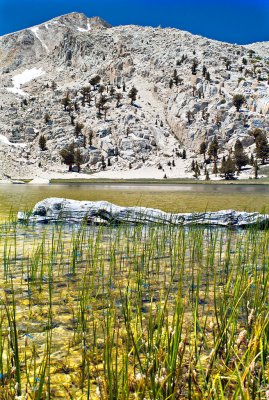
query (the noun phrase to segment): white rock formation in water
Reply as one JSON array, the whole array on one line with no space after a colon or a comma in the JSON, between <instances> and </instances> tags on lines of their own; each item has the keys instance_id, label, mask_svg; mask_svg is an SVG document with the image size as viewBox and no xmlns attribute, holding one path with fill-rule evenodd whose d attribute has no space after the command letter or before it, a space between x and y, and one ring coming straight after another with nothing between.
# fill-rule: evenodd
<instances>
[{"instance_id":1,"label":"white rock formation in water","mask_svg":"<svg viewBox=\"0 0 269 400\"><path fill-rule=\"evenodd\" d=\"M157 209L141 207L121 207L105 201L99 201L95 202L87 201L79 201L60 198L48 198L36 204L30 216L26 213L22 212L18 212L18 221L25 221L47 223L58 222L77 223L86 222L90 224L117 224L121 223L136 224L170 224L182 226L195 225L235 227L244 227L255 226L264 227L269 225L269 215L265 215L257 213L240 212L232 210L226 210L215 212L183 213L177 214L167 213Z\"/></svg>"}]
</instances>

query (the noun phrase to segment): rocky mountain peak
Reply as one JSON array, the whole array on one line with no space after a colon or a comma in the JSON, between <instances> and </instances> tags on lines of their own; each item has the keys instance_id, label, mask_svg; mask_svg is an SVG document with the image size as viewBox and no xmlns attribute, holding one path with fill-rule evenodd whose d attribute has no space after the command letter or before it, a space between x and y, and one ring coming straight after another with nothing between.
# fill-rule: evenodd
<instances>
[{"instance_id":1,"label":"rocky mountain peak","mask_svg":"<svg viewBox=\"0 0 269 400\"><path fill-rule=\"evenodd\" d=\"M88 34L111 27L111 25L99 17L88 18L84 13L75 12L60 16L41 24L7 35L0 37L0 72L8 72L14 70L24 65L35 63L51 54L63 41L67 34L75 37L79 34Z\"/></svg>"},{"instance_id":2,"label":"rocky mountain peak","mask_svg":"<svg viewBox=\"0 0 269 400\"><path fill-rule=\"evenodd\" d=\"M49 21L44 25L55 24L59 24L68 28L80 31L90 31L91 29L95 29L110 28L111 26L110 24L98 16L89 18L83 13L76 12L72 12L55 18L50 21Z\"/></svg>"}]
</instances>

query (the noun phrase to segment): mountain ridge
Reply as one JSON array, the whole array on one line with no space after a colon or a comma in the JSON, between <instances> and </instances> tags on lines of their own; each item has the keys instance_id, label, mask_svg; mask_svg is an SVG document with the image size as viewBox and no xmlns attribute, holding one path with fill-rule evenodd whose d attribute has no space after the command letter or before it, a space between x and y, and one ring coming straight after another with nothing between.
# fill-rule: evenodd
<instances>
[{"instance_id":1,"label":"mountain ridge","mask_svg":"<svg viewBox=\"0 0 269 400\"><path fill-rule=\"evenodd\" d=\"M28 26L22 29L12 32L7 33L3 35L0 35L0 38L2 38L19 33L20 33L26 30L37 27L42 27L46 25L51 23L56 22L67 17L78 16L82 17L86 19L89 19L98 21L105 26L107 25L107 27L113 27L109 23L99 16L87 17L86 14L79 12L70 12L72 13L68 13L57 16L45 21L44 21L32 26Z\"/></svg>"},{"instance_id":2,"label":"mountain ridge","mask_svg":"<svg viewBox=\"0 0 269 400\"><path fill-rule=\"evenodd\" d=\"M101 21L102 24L108 28L120 26L133 27L143 27L136 24L122 24L113 26L103 18L99 16L87 17L86 13L74 11L69 13L63 14L42 22L38 24L21 29L17 31L7 33L3 35L0 35L0 39L1 38L21 32L35 27L39 27L46 24L59 20L62 18L75 15L76 16L80 16L84 17L88 19L97 20ZM235 45L245 47L250 46L254 46L260 44L264 44L269 46L269 41L264 41L252 42L245 44L238 44L204 36L199 34L195 34L190 31L178 28L172 27L163 27L165 28L159 27L162 29L175 29L179 31L191 34L193 36L202 37L214 41L221 43ZM150 26L144 26L145 28L150 27L148 28L158 29L158 27Z\"/></svg>"}]
</instances>

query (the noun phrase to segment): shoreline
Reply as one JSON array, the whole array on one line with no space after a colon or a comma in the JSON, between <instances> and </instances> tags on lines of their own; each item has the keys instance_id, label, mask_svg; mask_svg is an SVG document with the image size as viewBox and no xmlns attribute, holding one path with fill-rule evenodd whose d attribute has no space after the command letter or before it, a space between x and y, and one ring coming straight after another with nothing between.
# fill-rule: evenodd
<instances>
[{"instance_id":1,"label":"shoreline","mask_svg":"<svg viewBox=\"0 0 269 400\"><path fill-rule=\"evenodd\" d=\"M207 181L187 179L186 180L180 179L165 179L167 180L159 179L134 179L89 179L85 178L79 179L80 178L74 179L51 179L49 183L53 185L58 184L86 184L90 185L107 184L127 185L125 184L138 185L160 185L164 186L173 185L232 185L269 185L269 181L262 180L262 181L258 179L257 181L253 179L253 181L249 180L228 181L222 180Z\"/></svg>"},{"instance_id":2,"label":"shoreline","mask_svg":"<svg viewBox=\"0 0 269 400\"><path fill-rule=\"evenodd\" d=\"M260 185L264 186L269 185L269 181L266 178L252 179L227 180L210 180L210 181L190 179L175 179L177 178L169 179L151 179L147 178L131 179L95 178L86 178L84 177L80 178L76 177L72 178L67 178L58 178L44 179L32 178L4 180L0 180L0 185L8 184L45 185L64 185L71 184L100 185L104 184L113 185L115 184L120 185L124 185L128 184L133 185L159 185L163 186L174 185L207 185L211 186L218 185L224 185L247 186L245 185L253 186Z\"/></svg>"}]
</instances>

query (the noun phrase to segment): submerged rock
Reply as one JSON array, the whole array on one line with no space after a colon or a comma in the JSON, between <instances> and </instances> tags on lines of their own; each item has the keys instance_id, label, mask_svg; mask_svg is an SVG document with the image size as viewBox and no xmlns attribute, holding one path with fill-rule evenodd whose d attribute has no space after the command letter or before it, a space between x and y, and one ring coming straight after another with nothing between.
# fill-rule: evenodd
<instances>
[{"instance_id":1,"label":"submerged rock","mask_svg":"<svg viewBox=\"0 0 269 400\"><path fill-rule=\"evenodd\" d=\"M231 210L226 210L215 212L182 213L178 214L167 213L157 209L141 207L121 207L105 201L92 202L90 201L79 201L61 198L47 198L36 204L30 215L24 212L18 212L18 221L25 221L46 223L55 222L70 222L75 223L86 222L90 224L110 224L110 225L122 223L139 224L149 224L154 223L180 225L198 225L213 226L242 227L257 226L261 228L269 226L269 215L265 214L242 212Z\"/></svg>"}]
</instances>

